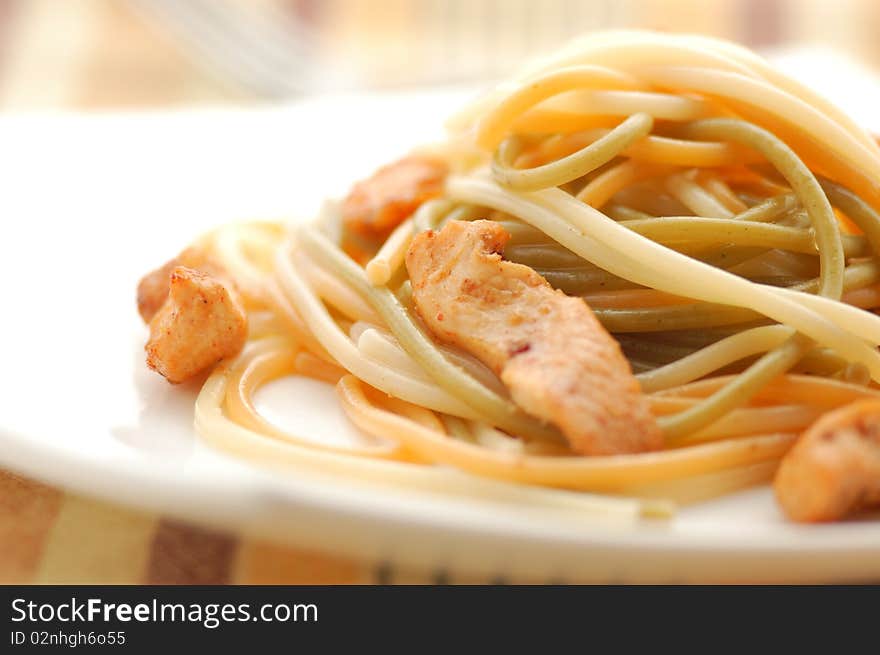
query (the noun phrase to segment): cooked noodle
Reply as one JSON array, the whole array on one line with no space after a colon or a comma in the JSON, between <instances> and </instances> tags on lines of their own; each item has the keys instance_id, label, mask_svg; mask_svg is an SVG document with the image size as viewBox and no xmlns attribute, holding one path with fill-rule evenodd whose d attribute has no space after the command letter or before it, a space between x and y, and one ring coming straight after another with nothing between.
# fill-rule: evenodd
<instances>
[{"instance_id":1,"label":"cooked noodle","mask_svg":"<svg viewBox=\"0 0 880 655\"><path fill-rule=\"evenodd\" d=\"M453 170L440 197L426 202L383 240L348 233L337 206L328 207L318 225L285 230L273 225L244 226L219 232L211 244L260 315L243 354L211 375L197 403L197 427L209 442L247 457L295 463L367 478L384 478L439 487L456 477L450 466L486 480L468 487L476 492L628 516L665 513L668 505L539 490L536 486L685 500L701 499L767 480L795 437L823 412L859 398L880 396L880 318L874 313L880 302L880 148L838 109L738 47L711 39L625 32L579 40L466 108L450 121L449 147L433 149ZM414 235L452 221L495 220L512 236L504 257L533 268L564 293L582 296L625 350L666 438L665 451L607 457L576 456L558 430L520 410L492 372L468 355L437 342L413 311L404 257ZM251 399L260 384L295 373L335 384L342 407L357 427L379 439L374 446L323 448L261 418Z\"/></svg>"}]
</instances>

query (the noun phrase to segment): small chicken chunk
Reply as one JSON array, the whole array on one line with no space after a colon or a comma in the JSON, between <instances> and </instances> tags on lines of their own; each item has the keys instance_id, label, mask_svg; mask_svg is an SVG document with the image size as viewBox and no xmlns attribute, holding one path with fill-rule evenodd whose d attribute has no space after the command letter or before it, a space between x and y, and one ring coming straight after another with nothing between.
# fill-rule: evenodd
<instances>
[{"instance_id":1,"label":"small chicken chunk","mask_svg":"<svg viewBox=\"0 0 880 655\"><path fill-rule=\"evenodd\" d=\"M424 202L440 195L448 172L446 164L440 160L416 155L411 155L381 168L369 178L356 183L342 204L342 219L347 228L360 235L373 238L383 238L408 217Z\"/></svg>"},{"instance_id":2,"label":"small chicken chunk","mask_svg":"<svg viewBox=\"0 0 880 655\"><path fill-rule=\"evenodd\" d=\"M168 297L171 274L174 268L181 266L198 270L219 278L225 277L225 272L219 264L212 260L205 250L197 246L191 246L163 265L143 277L138 284L137 293L138 310L145 323L149 323L153 316L157 313Z\"/></svg>"},{"instance_id":3,"label":"small chicken chunk","mask_svg":"<svg viewBox=\"0 0 880 655\"><path fill-rule=\"evenodd\" d=\"M603 328L585 302L555 290L531 268L502 260L501 254L509 236L497 222L483 220L471 222L451 221L439 232L427 231L415 237L405 258L417 311L436 338L469 352L497 373L516 403L527 413L557 425L568 439L573 450L584 455L606 455L641 452L661 448L662 436L646 400L616 340Z\"/></svg>"},{"instance_id":4,"label":"small chicken chunk","mask_svg":"<svg viewBox=\"0 0 880 655\"><path fill-rule=\"evenodd\" d=\"M150 337L146 345L147 365L174 383L182 382L204 371L224 358L237 354L244 345L247 335L247 320L245 311L236 293L214 277L192 268L177 266L171 270L168 297L149 323Z\"/></svg>"},{"instance_id":5,"label":"small chicken chunk","mask_svg":"<svg viewBox=\"0 0 880 655\"><path fill-rule=\"evenodd\" d=\"M781 508L790 519L800 522L820 522L837 520L857 511L873 506L880 506L880 400L862 400L821 416L803 435L783 459L774 481L776 496Z\"/></svg>"}]
</instances>

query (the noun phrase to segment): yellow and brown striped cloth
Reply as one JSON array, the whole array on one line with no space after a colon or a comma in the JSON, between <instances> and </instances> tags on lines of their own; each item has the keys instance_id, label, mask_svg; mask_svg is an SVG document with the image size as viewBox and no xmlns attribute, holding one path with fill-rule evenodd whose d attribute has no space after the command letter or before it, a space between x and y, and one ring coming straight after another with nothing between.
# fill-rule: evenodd
<instances>
[{"instance_id":1,"label":"yellow and brown striped cloth","mask_svg":"<svg viewBox=\"0 0 880 655\"><path fill-rule=\"evenodd\" d=\"M387 565L357 561L210 530L67 493L5 471L0 471L0 584L363 584L393 582L433 582L432 576L398 572L391 579Z\"/></svg>"}]
</instances>

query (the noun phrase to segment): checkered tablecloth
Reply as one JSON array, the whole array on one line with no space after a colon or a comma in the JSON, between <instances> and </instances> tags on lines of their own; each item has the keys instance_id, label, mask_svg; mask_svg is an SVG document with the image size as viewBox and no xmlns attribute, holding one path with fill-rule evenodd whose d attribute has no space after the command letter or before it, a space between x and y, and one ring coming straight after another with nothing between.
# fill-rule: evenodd
<instances>
[{"instance_id":1,"label":"checkered tablecloth","mask_svg":"<svg viewBox=\"0 0 880 655\"><path fill-rule=\"evenodd\" d=\"M0 470L0 584L361 584L389 582L387 568L381 564L355 561L204 529L159 516L127 509L68 493ZM431 582L431 575L401 574L396 582Z\"/></svg>"}]
</instances>

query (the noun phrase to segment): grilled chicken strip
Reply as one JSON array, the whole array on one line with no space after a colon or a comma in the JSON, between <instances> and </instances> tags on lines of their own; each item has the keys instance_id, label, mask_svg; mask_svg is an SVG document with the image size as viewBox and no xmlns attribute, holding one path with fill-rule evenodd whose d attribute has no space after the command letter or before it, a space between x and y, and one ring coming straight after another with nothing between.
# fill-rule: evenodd
<instances>
[{"instance_id":1,"label":"grilled chicken strip","mask_svg":"<svg viewBox=\"0 0 880 655\"><path fill-rule=\"evenodd\" d=\"M859 510L880 505L880 400L863 400L831 412L818 419L801 437L783 459L774 482L776 497L785 514L794 521L805 522L835 521Z\"/></svg>"},{"instance_id":2,"label":"grilled chicken strip","mask_svg":"<svg viewBox=\"0 0 880 655\"><path fill-rule=\"evenodd\" d=\"M170 276L170 291L166 301L150 322L150 338L146 345L147 365L174 383L182 382L206 370L224 358L237 354L244 345L247 335L247 321L245 311L237 297L223 283L201 271L184 267L175 267Z\"/></svg>"},{"instance_id":3,"label":"grilled chicken strip","mask_svg":"<svg viewBox=\"0 0 880 655\"><path fill-rule=\"evenodd\" d=\"M557 425L567 438L573 450L584 455L608 455L660 449L663 439L649 406L617 342L603 328L585 302L555 290L531 268L502 260L501 253L510 236L495 222L482 220L472 222L450 221L440 232L428 231L415 237L405 258L417 311L436 338L466 350L495 371L509 390L514 401L527 413Z\"/></svg>"},{"instance_id":4,"label":"grilled chicken strip","mask_svg":"<svg viewBox=\"0 0 880 655\"><path fill-rule=\"evenodd\" d=\"M448 170L446 164L439 160L417 155L411 155L381 168L370 177L355 184L343 203L341 210L343 222L352 231L367 237L385 237L424 202L440 195Z\"/></svg>"},{"instance_id":5,"label":"grilled chicken strip","mask_svg":"<svg viewBox=\"0 0 880 655\"><path fill-rule=\"evenodd\" d=\"M238 354L247 339L247 315L232 281L222 266L200 247L193 245L159 268L145 275L139 283L137 297L139 313L150 328L150 337L145 347L148 366L161 374L173 383L180 383L206 370L224 358Z\"/></svg>"}]
</instances>

